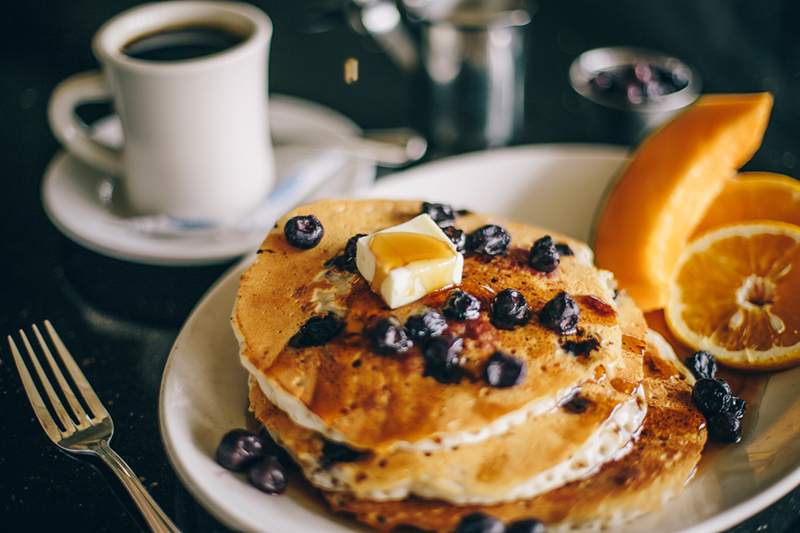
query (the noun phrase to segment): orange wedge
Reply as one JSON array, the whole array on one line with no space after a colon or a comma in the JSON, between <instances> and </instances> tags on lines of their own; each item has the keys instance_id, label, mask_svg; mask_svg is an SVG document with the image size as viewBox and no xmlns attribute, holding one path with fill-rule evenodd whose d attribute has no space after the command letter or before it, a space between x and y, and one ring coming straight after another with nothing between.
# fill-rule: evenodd
<instances>
[{"instance_id":1,"label":"orange wedge","mask_svg":"<svg viewBox=\"0 0 800 533\"><path fill-rule=\"evenodd\" d=\"M711 229L730 224L756 220L775 220L800 225L800 181L784 175L765 172L749 172L740 174L736 178L726 182L722 191L714 200L700 223L695 230L693 235L699 235Z\"/></svg>"},{"instance_id":2,"label":"orange wedge","mask_svg":"<svg viewBox=\"0 0 800 533\"><path fill-rule=\"evenodd\" d=\"M689 244L680 256L672 282L665 314L668 327L679 340L695 350L705 350L715 355L720 363L733 367L754 370L770 370L800 364L800 274L800 226L772 221L759 221L726 226L713 230Z\"/></svg>"},{"instance_id":3,"label":"orange wedge","mask_svg":"<svg viewBox=\"0 0 800 533\"><path fill-rule=\"evenodd\" d=\"M668 285L679 255L709 206L738 168L751 158L760 145L772 107L772 96L768 93L751 94L709 95L701 97L694 105L645 139L612 189L597 221L594 234L595 253L598 265L614 272L622 288L626 288L644 311L663 308L668 298Z\"/></svg>"}]
</instances>

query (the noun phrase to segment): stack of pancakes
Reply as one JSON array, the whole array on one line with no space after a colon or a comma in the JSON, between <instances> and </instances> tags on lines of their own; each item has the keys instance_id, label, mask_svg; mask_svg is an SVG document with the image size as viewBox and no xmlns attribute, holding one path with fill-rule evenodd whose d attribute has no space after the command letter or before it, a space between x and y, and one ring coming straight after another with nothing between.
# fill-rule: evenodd
<instances>
[{"instance_id":1,"label":"stack of pancakes","mask_svg":"<svg viewBox=\"0 0 800 533\"><path fill-rule=\"evenodd\" d=\"M330 259L342 253L348 238L403 223L420 212L420 201L330 200L303 206L286 215L262 243L257 260L242 277L232 321L240 345L241 361L250 373L250 408L278 444L284 447L333 508L383 530L406 524L427 530L452 531L464 516L483 511L508 523L525 518L572 527L610 526L656 508L680 490L694 470L706 439L702 416L691 404L691 389L682 375L646 341L647 327L642 314L630 298L615 290L613 276L594 267L587 245L551 232L491 216L468 214L458 217L454 224L467 233L487 223L502 225L513 237L507 253L496 257L466 254L461 288L482 300L480 318L464 322L448 321L449 333L463 338L463 380L444 384L425 373L425 362L418 346L401 355L383 356L373 353L363 329L379 317L395 316L401 323L424 308L440 309L449 291L443 290L391 311L360 275L331 265ZM493 295L509 287L523 293L535 317L524 326L506 331L492 325L488 312ZM574 298L581 310L577 333L562 336L538 323L535 312L562 290ZM486 360L498 349L525 361L528 372L522 382L511 388L491 388L481 377ZM311 316L334 313L345 321L344 331L322 346L294 348L288 342ZM320 245L303 251L288 245L281 229L288 216L315 214L326 230ZM527 266L527 254L533 242L546 234L571 249L554 272L545 275Z\"/></svg>"}]
</instances>

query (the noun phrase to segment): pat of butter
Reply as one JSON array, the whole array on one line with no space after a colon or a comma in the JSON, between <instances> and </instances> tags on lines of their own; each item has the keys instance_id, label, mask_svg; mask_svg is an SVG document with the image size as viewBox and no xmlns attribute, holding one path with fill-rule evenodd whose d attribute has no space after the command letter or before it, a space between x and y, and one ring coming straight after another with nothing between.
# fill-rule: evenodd
<instances>
[{"instance_id":1,"label":"pat of butter","mask_svg":"<svg viewBox=\"0 0 800 533\"><path fill-rule=\"evenodd\" d=\"M360 273L370 284L373 290L380 295L389 307L393 309L417 300L432 292L461 282L463 267L463 255L456 250L455 246L428 214L422 214L409 221L358 239L356 250L356 264Z\"/></svg>"}]
</instances>

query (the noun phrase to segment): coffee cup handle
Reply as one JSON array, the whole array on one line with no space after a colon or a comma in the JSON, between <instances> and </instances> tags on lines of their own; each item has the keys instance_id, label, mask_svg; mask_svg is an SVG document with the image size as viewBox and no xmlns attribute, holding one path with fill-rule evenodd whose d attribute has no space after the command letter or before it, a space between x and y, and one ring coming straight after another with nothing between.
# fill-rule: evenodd
<instances>
[{"instance_id":1,"label":"coffee cup handle","mask_svg":"<svg viewBox=\"0 0 800 533\"><path fill-rule=\"evenodd\" d=\"M109 100L111 95L107 82L100 72L92 71L74 75L61 82L54 90L50 98L48 108L48 118L51 130L67 151L85 163L102 171L118 176L122 176L122 150L97 142L91 137L89 129L80 122L75 112L75 108L82 103Z\"/></svg>"}]
</instances>

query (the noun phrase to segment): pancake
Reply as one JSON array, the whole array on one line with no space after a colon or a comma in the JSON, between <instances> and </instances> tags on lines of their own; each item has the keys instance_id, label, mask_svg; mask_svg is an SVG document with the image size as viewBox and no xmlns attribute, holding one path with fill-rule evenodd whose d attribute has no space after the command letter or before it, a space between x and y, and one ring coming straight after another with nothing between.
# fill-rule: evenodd
<instances>
[{"instance_id":1,"label":"pancake","mask_svg":"<svg viewBox=\"0 0 800 533\"><path fill-rule=\"evenodd\" d=\"M462 288L482 300L481 318L463 323L449 322L451 333L464 337L465 379L456 384L443 384L424 374L424 361L417 347L400 356L382 357L372 353L361 331L374 318L393 315L401 320L424 307L440 307L447 295L447 290L428 295L419 301L391 311L359 275L325 267L326 261L341 252L348 238L357 233L368 233L409 220L420 211L420 202L375 200L328 200L300 207L287 214L263 242L258 259L242 276L232 320L240 345L242 363L256 378L264 394L296 424L357 449L388 450L395 448L428 451L478 442L503 433L530 418L554 409L576 386L591 379L601 369L610 372L621 362L622 336L609 275L596 269L586 259L592 256L584 244L551 232L491 216L471 214L457 218L456 226L468 232L486 223L500 223L513 236L508 254L491 258L466 255ZM579 334L564 338L532 320L525 326L509 331L491 326L486 311L495 292L512 287L523 293L534 313L562 289L574 297L580 308ZM322 347L291 348L287 342L310 316L334 311L346 320L346 331ZM479 376L487 358L499 348L527 361L527 378L514 388L488 388ZM325 227L325 236L319 246L305 251L290 247L281 232L286 218L300 214L315 214ZM552 274L542 274L527 266L527 253L533 241L547 234L575 249L575 256L563 256L560 267ZM561 341L596 339L600 346L586 357L578 357L561 349Z\"/></svg>"},{"instance_id":2,"label":"pancake","mask_svg":"<svg viewBox=\"0 0 800 533\"><path fill-rule=\"evenodd\" d=\"M525 518L536 518L548 525L548 529L612 529L637 516L658 509L664 502L678 494L694 472L706 440L703 415L692 405L690 387L671 363L658 357L657 353L649 350L645 357L645 375L644 384L648 400L648 412L641 432L630 452L620 459L607 463L589 478L573 482L534 498L491 506L454 506L441 501L416 498L390 502L377 502L357 499L348 493L324 491L324 495L333 510L346 513L380 530L388 531L402 525L412 526L425 530L452 531L463 517L474 512L483 512L497 517L506 523Z\"/></svg>"},{"instance_id":3,"label":"pancake","mask_svg":"<svg viewBox=\"0 0 800 533\"><path fill-rule=\"evenodd\" d=\"M289 451L313 485L323 489L348 492L359 498L380 501L403 499L411 495L427 498L436 498L455 504L478 503L486 504L529 498L590 474L604 463L629 451L628 443L638 432L646 412L646 402L641 386L645 331L644 318L629 298L622 296L618 300L624 336L624 361L612 374L599 376L599 382L586 382L573 391L570 402L518 425L501 434L477 443L425 452L417 450L397 450L386 453L372 453L354 462L324 465L323 438L317 433L297 425L267 399L257 385L251 380L250 397L251 410L278 443ZM641 334L638 339L628 334Z\"/></svg>"},{"instance_id":4,"label":"pancake","mask_svg":"<svg viewBox=\"0 0 800 533\"><path fill-rule=\"evenodd\" d=\"M592 473L600 465L624 453L627 445L640 428L646 412L646 401L641 386L626 394L616 390L607 380L602 384L588 382L577 389L569 403L517 425L502 434L477 443L425 452L417 450L397 450L381 454L369 454L357 461L324 466L324 441L319 434L296 425L281 411L267 400L257 385L251 383L250 394L251 409L277 442L289 451L313 485L323 489L347 491L357 497L379 501L403 499L411 495L440 499L453 503L493 503L531 497Z\"/></svg>"}]
</instances>

